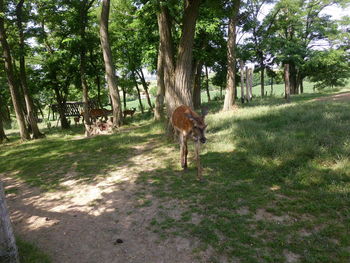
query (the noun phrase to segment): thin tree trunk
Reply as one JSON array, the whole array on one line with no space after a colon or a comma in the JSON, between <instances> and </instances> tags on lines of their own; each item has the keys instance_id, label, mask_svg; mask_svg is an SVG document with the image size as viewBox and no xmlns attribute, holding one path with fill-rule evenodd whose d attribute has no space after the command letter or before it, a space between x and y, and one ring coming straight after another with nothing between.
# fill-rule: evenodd
<instances>
[{"instance_id":1,"label":"thin tree trunk","mask_svg":"<svg viewBox=\"0 0 350 263\"><path fill-rule=\"evenodd\" d=\"M290 82L289 78L290 74L289 69L289 64L285 64L284 67L284 71L285 87L285 98L288 103L290 100Z\"/></svg>"},{"instance_id":2,"label":"thin tree trunk","mask_svg":"<svg viewBox=\"0 0 350 263\"><path fill-rule=\"evenodd\" d=\"M134 72L132 72L133 77L136 89L137 89L138 98L140 106L141 112L143 115L144 111L144 110L141 98L140 90L138 86L137 80Z\"/></svg>"},{"instance_id":3,"label":"thin tree trunk","mask_svg":"<svg viewBox=\"0 0 350 263\"><path fill-rule=\"evenodd\" d=\"M249 69L249 88L250 100L252 100L253 95L252 91L253 83L253 69L251 69L253 68Z\"/></svg>"},{"instance_id":4,"label":"thin tree trunk","mask_svg":"<svg viewBox=\"0 0 350 263\"><path fill-rule=\"evenodd\" d=\"M27 112L27 119L30 124L31 129L33 133L33 138L37 139L39 138L46 137L40 131L37 124L37 116L35 110L34 104L29 92L27 81L25 65L25 58L24 53L25 51L24 38L22 20L22 12L24 0L20 0L16 7L17 22L17 26L19 35L20 59L20 73L19 75L22 88L26 106Z\"/></svg>"},{"instance_id":5,"label":"thin tree trunk","mask_svg":"<svg viewBox=\"0 0 350 263\"><path fill-rule=\"evenodd\" d=\"M125 88L122 87L123 100L124 110L128 109L125 107L127 107L126 104L126 93Z\"/></svg>"},{"instance_id":6,"label":"thin tree trunk","mask_svg":"<svg viewBox=\"0 0 350 263\"><path fill-rule=\"evenodd\" d=\"M2 250L0 246L0 258L7 258L9 259L5 262L14 263L19 263L18 249L17 248L15 239L7 206L5 196L3 185L1 181L0 182L0 245L4 244L5 246L4 250L5 254L4 256Z\"/></svg>"},{"instance_id":7,"label":"thin tree trunk","mask_svg":"<svg viewBox=\"0 0 350 263\"><path fill-rule=\"evenodd\" d=\"M90 62L91 64L95 70L95 72L96 76L95 81L97 88L97 100L98 106L101 110L102 109L101 94L101 85L100 76L98 68L95 63L93 57L93 52L94 51L90 50Z\"/></svg>"},{"instance_id":8,"label":"thin tree trunk","mask_svg":"<svg viewBox=\"0 0 350 263\"><path fill-rule=\"evenodd\" d=\"M246 99L248 103L251 99L250 90L250 78L249 69L246 65L245 71L246 79Z\"/></svg>"},{"instance_id":9,"label":"thin tree trunk","mask_svg":"<svg viewBox=\"0 0 350 263\"><path fill-rule=\"evenodd\" d=\"M274 79L275 78L271 77L271 88L270 95L273 95L273 85Z\"/></svg>"},{"instance_id":10,"label":"thin tree trunk","mask_svg":"<svg viewBox=\"0 0 350 263\"><path fill-rule=\"evenodd\" d=\"M1 106L0 107L0 143L5 142L3 141L8 141L8 139L5 133L3 125L4 117L3 119L3 114L1 110ZM5 103L3 103L1 95L0 96L0 105L3 105Z\"/></svg>"},{"instance_id":11,"label":"thin tree trunk","mask_svg":"<svg viewBox=\"0 0 350 263\"><path fill-rule=\"evenodd\" d=\"M199 109L201 106L201 76L203 63L200 61L199 61L195 64L197 64L196 69L196 71L193 84L193 101L194 109Z\"/></svg>"},{"instance_id":12,"label":"thin tree trunk","mask_svg":"<svg viewBox=\"0 0 350 263\"><path fill-rule=\"evenodd\" d=\"M241 102L244 103L244 64L243 60L240 60L240 74L241 90Z\"/></svg>"},{"instance_id":13,"label":"thin tree trunk","mask_svg":"<svg viewBox=\"0 0 350 263\"><path fill-rule=\"evenodd\" d=\"M21 109L19 94L19 90L14 76L12 63L10 49L6 38L6 34L4 26L4 16L0 15L0 39L2 47L4 60L5 60L5 69L7 76L9 86L12 100L14 106L16 117L20 131L20 135L22 140L29 140L30 136L27 129L26 130L25 119L23 113ZM3 0L0 0L0 12L4 13L4 5Z\"/></svg>"},{"instance_id":14,"label":"thin tree trunk","mask_svg":"<svg viewBox=\"0 0 350 263\"><path fill-rule=\"evenodd\" d=\"M61 128L64 129L69 129L70 127L70 125L65 115L65 109L66 103L65 99L61 95L57 86L55 84L54 86L54 90L56 97L56 99L58 107L59 116L61 123ZM54 117L54 113L53 111L53 115Z\"/></svg>"},{"instance_id":15,"label":"thin tree trunk","mask_svg":"<svg viewBox=\"0 0 350 263\"><path fill-rule=\"evenodd\" d=\"M236 40L236 26L238 19L238 15L240 3L240 0L235 0L232 8L231 15L229 22L228 34L227 49L227 59L228 57L227 65L227 79L225 99L223 109L225 111L232 110L235 103L236 95L236 88L235 90L236 83L235 79L236 71L236 56L235 52Z\"/></svg>"},{"instance_id":16,"label":"thin tree trunk","mask_svg":"<svg viewBox=\"0 0 350 263\"><path fill-rule=\"evenodd\" d=\"M119 127L122 123L122 110L120 98L117 84L117 80L114 67L112 54L109 41L108 24L110 4L110 0L103 0L102 3L101 19L100 26L100 37L104 60L110 97L112 102L113 112L113 127L115 128Z\"/></svg>"},{"instance_id":17,"label":"thin tree trunk","mask_svg":"<svg viewBox=\"0 0 350 263\"><path fill-rule=\"evenodd\" d=\"M141 72L137 71L136 72L140 79L146 95L147 102L149 106L150 109L154 109L153 108L150 97L148 89L148 85L145 79L142 69L139 71Z\"/></svg>"},{"instance_id":18,"label":"thin tree trunk","mask_svg":"<svg viewBox=\"0 0 350 263\"><path fill-rule=\"evenodd\" d=\"M264 76L265 70L264 66L263 59L261 59L260 68L261 66L261 75L260 77L261 81L260 79L261 83L261 97L264 97L265 93L264 88L264 80L265 82Z\"/></svg>"},{"instance_id":19,"label":"thin tree trunk","mask_svg":"<svg viewBox=\"0 0 350 263\"><path fill-rule=\"evenodd\" d=\"M84 119L86 130L86 136L88 137L91 135L88 126L91 125L90 116L89 101L88 90L88 86L86 78L86 53L85 40L87 19L87 14L88 10L86 6L87 6L87 1L83 0L80 7L80 36L81 40L80 49L80 77L82 88L83 97L82 95L83 105Z\"/></svg>"},{"instance_id":20,"label":"thin tree trunk","mask_svg":"<svg viewBox=\"0 0 350 263\"><path fill-rule=\"evenodd\" d=\"M209 81L208 72L208 68L206 64L205 67L205 78L206 76L205 82L207 95L208 101L209 102L211 101L209 87Z\"/></svg>"},{"instance_id":21,"label":"thin tree trunk","mask_svg":"<svg viewBox=\"0 0 350 263\"><path fill-rule=\"evenodd\" d=\"M154 116L155 120L159 120L163 118L164 116L163 108L164 108L165 87L164 78L164 56L162 51L161 42L159 44L158 54L157 69L157 94L155 102L155 107Z\"/></svg>"},{"instance_id":22,"label":"thin tree trunk","mask_svg":"<svg viewBox=\"0 0 350 263\"><path fill-rule=\"evenodd\" d=\"M304 92L303 79L301 76L300 81L300 93L302 94Z\"/></svg>"}]
</instances>

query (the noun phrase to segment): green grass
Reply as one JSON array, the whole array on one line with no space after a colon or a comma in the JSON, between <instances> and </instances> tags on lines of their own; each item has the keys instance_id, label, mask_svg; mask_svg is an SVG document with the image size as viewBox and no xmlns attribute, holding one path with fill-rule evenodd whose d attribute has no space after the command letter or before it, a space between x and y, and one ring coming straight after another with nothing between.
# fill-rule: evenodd
<instances>
[{"instance_id":1,"label":"green grass","mask_svg":"<svg viewBox=\"0 0 350 263\"><path fill-rule=\"evenodd\" d=\"M163 238L174 235L196 238L201 241L196 253L211 247L230 262L237 258L242 262L285 262L285 254L291 254L298 258L298 262L350 262L350 256L350 114L350 102L313 101L315 97L327 95L323 93L292 96L292 103L285 103L281 97L255 98L251 104L239 104L239 109L232 112L218 112L222 102L212 102L208 103L211 113L207 118L208 128L207 132L208 142L203 148L201 157L204 168L205 183L199 183L196 179L196 170L192 162L187 173L180 170L178 145L164 141L161 126L139 116L131 124L135 129L108 136L100 136L89 139L74 140L74 136L83 131L79 127L70 132L51 131L45 139L20 144L15 141L0 148L0 170L17 177L31 185L40 187L45 191L59 189L71 167L75 167L77 172L74 177L84 183L89 183L104 176L110 170L122 165L134 165L128 159L134 155L132 147L152 139L162 143L155 151L159 159L159 169L140 173L137 182L148 192L152 192L165 205L159 205L157 214L148 227ZM145 192L138 196L140 207L152 206L153 202L145 197ZM179 217L168 212L176 209L182 211ZM173 200L174 207L165 206L169 200ZM219 258L212 258L211 262L221 262ZM170 148L171 152L164 155L164 150Z\"/></svg>"},{"instance_id":2,"label":"green grass","mask_svg":"<svg viewBox=\"0 0 350 263\"><path fill-rule=\"evenodd\" d=\"M22 263L50 263L51 261L50 257L41 251L33 244L25 241L20 238L16 237L17 248L18 246L19 261ZM0 262L5 263L10 262L8 258L1 258L0 256Z\"/></svg>"}]
</instances>

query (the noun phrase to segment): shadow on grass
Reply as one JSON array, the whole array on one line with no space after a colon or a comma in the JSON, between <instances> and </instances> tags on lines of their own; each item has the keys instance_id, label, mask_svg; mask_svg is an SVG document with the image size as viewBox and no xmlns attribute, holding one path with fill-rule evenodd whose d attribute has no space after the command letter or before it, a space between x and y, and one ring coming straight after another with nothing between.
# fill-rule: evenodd
<instances>
[{"instance_id":1,"label":"shadow on grass","mask_svg":"<svg viewBox=\"0 0 350 263\"><path fill-rule=\"evenodd\" d=\"M175 199L188 204L188 210L179 218L163 218L155 221L154 228L182 235L194 235L207 244L232 257L237 257L245 262L285 262L285 251L294 253L301 262L345 262L350 259L348 230L350 219L348 205L350 201L350 106L348 102L305 102L301 100L298 104L274 108L270 112L243 117L227 118L226 123L222 122L216 125L210 122L218 135L211 133L208 142L216 136L216 140L234 144L235 151L222 151L214 146L207 152L202 155L202 162L205 168L205 184L196 183L194 167L188 173L176 172L171 164L165 169L159 169L154 172L141 174L137 182L148 184L158 196ZM193 223L192 217L200 215L199 222ZM309 95L306 101L314 97Z\"/></svg>"},{"instance_id":2,"label":"shadow on grass","mask_svg":"<svg viewBox=\"0 0 350 263\"><path fill-rule=\"evenodd\" d=\"M76 138L72 137L83 130L79 127L69 131L60 131L52 130L46 133L48 136L44 139L32 141L20 144L13 143L3 147L0 150L0 170L4 173L14 174L28 183L33 186L38 186L45 190L53 190L59 188L64 181L75 179L83 182L90 181L94 181L96 177L102 176L109 171L114 169L119 166L131 166L134 164L129 159L135 150L133 147L148 141L153 138L158 138L158 134L147 133L147 131L153 131L149 124L129 132L122 132L111 135L88 138Z\"/></svg>"}]
</instances>

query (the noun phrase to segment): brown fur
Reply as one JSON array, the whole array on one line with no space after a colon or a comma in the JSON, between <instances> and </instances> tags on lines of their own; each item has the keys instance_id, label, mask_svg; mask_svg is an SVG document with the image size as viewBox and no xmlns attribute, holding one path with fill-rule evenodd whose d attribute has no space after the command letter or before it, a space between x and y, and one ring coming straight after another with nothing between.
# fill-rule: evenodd
<instances>
[{"instance_id":1,"label":"brown fur","mask_svg":"<svg viewBox=\"0 0 350 263\"><path fill-rule=\"evenodd\" d=\"M90 109L89 114L91 119L95 121L96 121L96 119L100 117L104 117L106 121L108 119L107 116L113 112L112 110L100 109ZM84 116L84 112L81 112L81 116L85 117Z\"/></svg>"},{"instance_id":2,"label":"brown fur","mask_svg":"<svg viewBox=\"0 0 350 263\"><path fill-rule=\"evenodd\" d=\"M185 170L187 167L187 157L188 153L187 140L192 137L196 143L195 152L197 164L197 175L200 180L202 179L200 160L199 152L200 148L200 143L205 143L206 139L204 133L206 126L204 119L206 113L200 115L195 112L188 106L182 105L175 109L172 115L171 119L173 127L179 132L180 144L181 165Z\"/></svg>"},{"instance_id":3,"label":"brown fur","mask_svg":"<svg viewBox=\"0 0 350 263\"><path fill-rule=\"evenodd\" d=\"M124 118L126 118L127 115L130 115L132 118L136 110L136 108L134 108L130 110L124 110L123 113Z\"/></svg>"}]
</instances>

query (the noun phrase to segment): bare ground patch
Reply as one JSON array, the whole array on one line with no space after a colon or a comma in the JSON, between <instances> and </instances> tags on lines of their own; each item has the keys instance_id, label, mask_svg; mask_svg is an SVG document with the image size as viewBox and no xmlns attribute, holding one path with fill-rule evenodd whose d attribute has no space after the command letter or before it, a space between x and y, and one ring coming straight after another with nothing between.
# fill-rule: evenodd
<instances>
[{"instance_id":1,"label":"bare ground patch","mask_svg":"<svg viewBox=\"0 0 350 263\"><path fill-rule=\"evenodd\" d=\"M160 202L151 192L135 182L141 172L152 171L160 166L159 160L152 152L156 145L157 141L152 141L136 147L128 165L121 166L110 172L106 176L91 184L84 184L74 179L75 168L70 169L66 176L66 180L63 184L66 189L54 192L42 192L36 188L30 188L20 181L8 176L3 176L7 188L16 188L16 191L7 196L16 234L33 243L51 256L54 262L76 263L93 262L130 262L134 263L153 262L206 262L209 257L208 253L193 255L193 251L199 242L190 238L171 237L161 241L158 235L148 229L151 220L157 215ZM144 193L142 202L138 196L140 192ZM179 211L171 211L175 215Z\"/></svg>"},{"instance_id":2,"label":"bare ground patch","mask_svg":"<svg viewBox=\"0 0 350 263\"><path fill-rule=\"evenodd\" d=\"M350 101L350 92L345 92L344 93L340 93L333 95L324 97L320 97L313 100L315 101Z\"/></svg>"}]
</instances>

